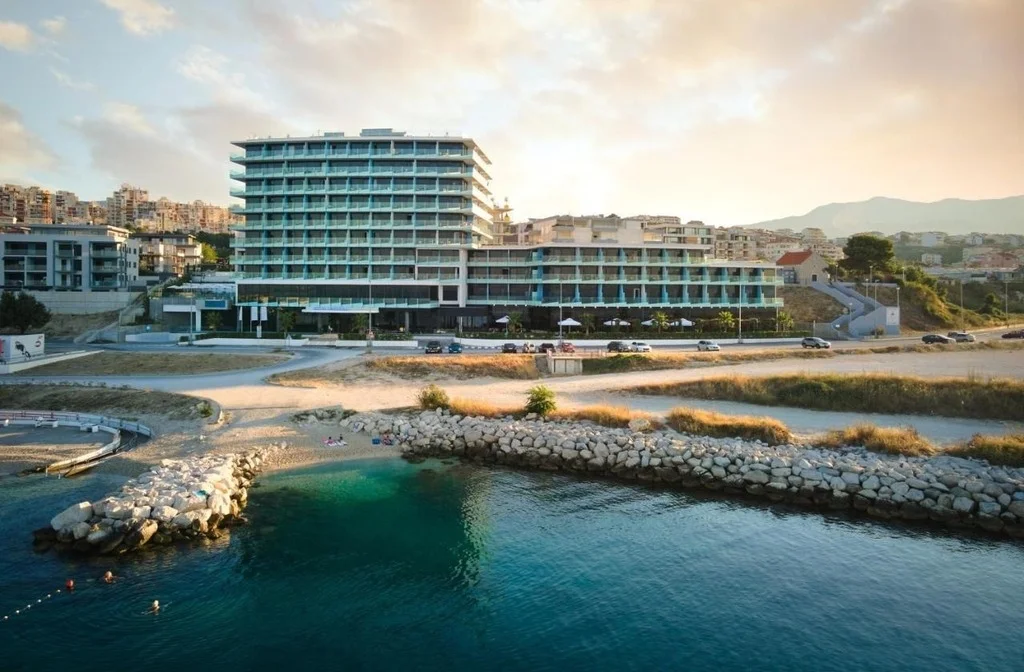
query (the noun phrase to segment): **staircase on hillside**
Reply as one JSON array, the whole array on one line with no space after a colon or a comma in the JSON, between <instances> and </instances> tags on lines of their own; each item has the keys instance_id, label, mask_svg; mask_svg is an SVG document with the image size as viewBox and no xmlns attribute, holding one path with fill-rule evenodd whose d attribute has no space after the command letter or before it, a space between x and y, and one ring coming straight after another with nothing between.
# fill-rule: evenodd
<instances>
[{"instance_id":1,"label":"staircase on hillside","mask_svg":"<svg viewBox=\"0 0 1024 672\"><path fill-rule=\"evenodd\" d=\"M896 324L890 326L888 318L891 308L855 290L853 284L843 283L827 283L817 282L810 284L812 288L829 296L847 306L849 311L836 319L831 323L841 337L845 334L852 338L862 338L870 335L879 327L885 329L886 333L892 335L899 334L899 322L897 313Z\"/></svg>"}]
</instances>

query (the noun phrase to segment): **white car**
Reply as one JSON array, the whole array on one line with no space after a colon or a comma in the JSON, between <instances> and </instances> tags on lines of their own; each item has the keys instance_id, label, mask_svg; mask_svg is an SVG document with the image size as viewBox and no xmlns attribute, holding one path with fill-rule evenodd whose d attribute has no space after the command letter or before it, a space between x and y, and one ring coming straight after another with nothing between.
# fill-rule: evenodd
<instances>
[{"instance_id":1,"label":"white car","mask_svg":"<svg viewBox=\"0 0 1024 672\"><path fill-rule=\"evenodd\" d=\"M631 352L642 353L648 353L652 351L651 347L647 344L643 342L632 342L629 348Z\"/></svg>"},{"instance_id":2,"label":"white car","mask_svg":"<svg viewBox=\"0 0 1024 672\"><path fill-rule=\"evenodd\" d=\"M697 347L698 351L720 351L720 347L716 342L706 340L702 340L697 342Z\"/></svg>"}]
</instances>

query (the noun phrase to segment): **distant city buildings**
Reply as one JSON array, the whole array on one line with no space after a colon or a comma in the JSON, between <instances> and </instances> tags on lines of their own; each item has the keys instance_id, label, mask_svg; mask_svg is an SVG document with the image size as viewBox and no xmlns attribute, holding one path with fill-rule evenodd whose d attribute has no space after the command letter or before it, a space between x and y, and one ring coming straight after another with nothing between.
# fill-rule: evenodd
<instances>
[{"instance_id":1,"label":"distant city buildings","mask_svg":"<svg viewBox=\"0 0 1024 672\"><path fill-rule=\"evenodd\" d=\"M64 191L52 192L43 188L6 184L0 190L0 221L29 225L46 224L107 224L115 227L152 233L227 233L231 225L243 221L227 208L198 201L180 203L164 198L152 201L147 190L124 184L103 201L82 201L74 192Z\"/></svg>"}]
</instances>

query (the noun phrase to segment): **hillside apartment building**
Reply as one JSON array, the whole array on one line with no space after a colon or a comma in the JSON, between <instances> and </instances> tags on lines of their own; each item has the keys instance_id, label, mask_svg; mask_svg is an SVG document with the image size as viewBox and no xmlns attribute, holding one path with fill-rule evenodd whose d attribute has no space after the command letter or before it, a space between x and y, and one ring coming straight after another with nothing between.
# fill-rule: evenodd
<instances>
[{"instance_id":1,"label":"hillside apartment building","mask_svg":"<svg viewBox=\"0 0 1024 672\"><path fill-rule=\"evenodd\" d=\"M243 167L230 175L245 186L230 193L246 202L234 210L245 218L232 243L239 306L298 307L307 315L373 313L377 322L415 330L488 325L506 312L523 311L531 322L550 326L560 311L585 308L599 314L636 314L653 309L676 312L702 309L773 308L782 305L775 289L783 282L772 263L714 260L714 237L706 226L682 226L676 218L554 217L511 225L507 208L492 206L488 157L473 139L464 137L411 136L388 129L365 129L357 136L334 133L298 138L256 138L234 142L242 151L230 159Z\"/></svg>"}]
</instances>

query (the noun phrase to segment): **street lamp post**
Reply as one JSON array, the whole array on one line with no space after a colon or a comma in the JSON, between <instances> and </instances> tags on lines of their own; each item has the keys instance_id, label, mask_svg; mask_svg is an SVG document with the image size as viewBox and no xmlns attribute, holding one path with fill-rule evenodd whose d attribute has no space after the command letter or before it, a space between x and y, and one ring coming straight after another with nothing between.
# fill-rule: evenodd
<instances>
[{"instance_id":1,"label":"street lamp post","mask_svg":"<svg viewBox=\"0 0 1024 672\"><path fill-rule=\"evenodd\" d=\"M1006 327L1009 327L1008 298L1008 288L1009 280L1004 278L1004 320Z\"/></svg>"},{"instance_id":2,"label":"street lamp post","mask_svg":"<svg viewBox=\"0 0 1024 672\"><path fill-rule=\"evenodd\" d=\"M961 331L964 331L964 308L963 289L964 283L963 278L961 278L960 285L960 313Z\"/></svg>"},{"instance_id":3,"label":"street lamp post","mask_svg":"<svg viewBox=\"0 0 1024 672\"><path fill-rule=\"evenodd\" d=\"M562 343L562 330L563 328L562 323L563 319L562 298L563 285L561 280L559 280L559 342Z\"/></svg>"}]
</instances>

